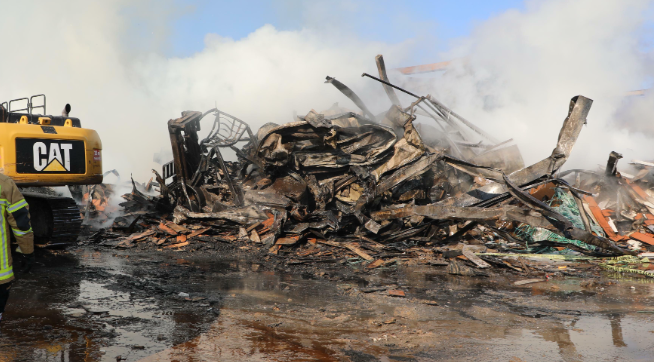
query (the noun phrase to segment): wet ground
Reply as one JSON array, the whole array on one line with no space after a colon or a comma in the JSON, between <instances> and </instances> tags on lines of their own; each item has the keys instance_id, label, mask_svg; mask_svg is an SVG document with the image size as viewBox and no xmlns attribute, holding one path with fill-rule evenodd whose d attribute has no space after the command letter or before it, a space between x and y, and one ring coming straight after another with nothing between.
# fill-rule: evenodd
<instances>
[{"instance_id":1,"label":"wet ground","mask_svg":"<svg viewBox=\"0 0 654 362\"><path fill-rule=\"evenodd\" d=\"M511 283L524 277L508 274L485 277L450 276L439 266L391 267L366 273L347 263L326 264L317 269L304 266L289 267L277 262L272 255L253 259L247 250L237 250L222 257L201 252L123 252L86 248L40 254L38 267L15 283L0 333L0 362L29 361L85 362L98 361L380 361L485 360L512 361L651 361L654 357L654 286L649 279L640 278L616 280L610 274L592 281L561 277L516 287Z\"/></svg>"}]
</instances>

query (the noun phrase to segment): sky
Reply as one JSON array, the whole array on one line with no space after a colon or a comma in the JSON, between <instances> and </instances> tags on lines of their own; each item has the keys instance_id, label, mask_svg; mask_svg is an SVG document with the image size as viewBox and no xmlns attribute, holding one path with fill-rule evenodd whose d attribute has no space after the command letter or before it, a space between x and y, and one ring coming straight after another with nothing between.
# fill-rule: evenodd
<instances>
[{"instance_id":1,"label":"sky","mask_svg":"<svg viewBox=\"0 0 654 362\"><path fill-rule=\"evenodd\" d=\"M654 79L653 55L654 19L653 0L398 1L348 0L211 1L201 0L62 0L55 2L44 0L16 1L0 0L4 13L30 14L30 27L25 27L23 17L4 17L0 25L3 48L13 50L0 59L0 101L46 93L49 113L58 114L66 103L73 105L71 115L81 118L83 126L97 130L102 139L104 170L118 169L125 180L129 175L146 182L161 165L153 161L155 153L171 158L166 122L186 110L205 111L215 106L248 122L254 131L267 122L285 123L314 109L319 112L334 105L356 110L351 102L323 80L328 76L336 77L355 91L376 115L389 109L390 103L379 83L360 77L363 72L376 74L375 56L383 53L391 80L421 94L430 94L500 140L514 139L528 165L550 155L572 97L581 94L595 100L587 123L566 167L593 168L604 163L611 150L623 153L626 159L654 159L654 91L640 97L625 97L625 91L649 87ZM407 77L391 70L396 67L453 60L447 71L422 77ZM401 95L403 105L411 100Z\"/></svg>"},{"instance_id":2,"label":"sky","mask_svg":"<svg viewBox=\"0 0 654 362\"><path fill-rule=\"evenodd\" d=\"M430 62L435 61L438 52L444 50L450 39L469 35L474 25L509 9L523 9L524 5L522 0L503 0L485 1L479 0L445 1L441 0L401 1L378 0L353 2L333 1L320 6L338 8L340 20L335 21L341 26L345 26L357 36L367 41L400 42L408 38L429 38L430 58L412 60ZM236 40L244 38L264 24L269 24L280 30L297 31L308 25L306 19L314 16L320 9L310 10L303 1L235 1L177 0L175 4L180 8L180 15L175 19L171 34L171 41L165 52L171 56L187 56L200 51L204 48L204 38L207 33L213 33ZM319 21L324 22L327 27L330 18L318 16ZM434 47L434 39L439 46Z\"/></svg>"}]
</instances>

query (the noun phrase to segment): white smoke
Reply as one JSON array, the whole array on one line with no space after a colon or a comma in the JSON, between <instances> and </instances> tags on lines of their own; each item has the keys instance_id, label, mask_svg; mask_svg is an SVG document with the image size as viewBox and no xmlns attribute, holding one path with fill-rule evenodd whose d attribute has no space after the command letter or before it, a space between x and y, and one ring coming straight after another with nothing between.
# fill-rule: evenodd
<instances>
[{"instance_id":1,"label":"white smoke","mask_svg":"<svg viewBox=\"0 0 654 362\"><path fill-rule=\"evenodd\" d=\"M651 33L646 30L652 20L649 1L550 0L546 1L527 1L525 11L510 10L478 25L469 37L458 41L442 59L459 59L434 85L433 91L441 100L499 139L513 138L521 149L526 165L547 157L555 145L562 122L566 115L570 98L580 94L594 100L588 119L569 160L565 167L595 168L597 164L605 164L610 151L622 152L626 158L654 158L654 141L641 132L639 125L648 124L651 137L653 128L647 121L652 118L654 102L636 101L637 108L624 109L627 91L638 89L652 76L651 60L643 43Z\"/></svg>"},{"instance_id":2,"label":"white smoke","mask_svg":"<svg viewBox=\"0 0 654 362\"><path fill-rule=\"evenodd\" d=\"M15 2L3 5L3 13L17 15L3 17L0 28L4 51L0 61L0 101L42 93L48 95L48 114L59 114L67 102L72 104L72 115L81 118L83 127L97 130L103 142L103 166L105 170L116 168L126 178L131 172L137 180L145 181L152 176L150 169L161 167L152 161L154 154L171 148L166 122L186 110L206 111L214 106L248 122L255 133L266 122L284 123L292 120L293 112L303 115L313 108L320 110L328 108L335 102L353 107L332 85L323 84L326 75L333 76L354 88L373 89L381 95L381 89L359 77L363 71L375 71L374 56L382 52L399 61L403 59L411 43L388 44L358 40L356 37L308 28L296 31L280 31L266 24L243 39L235 40L207 33L203 50L186 58L165 57L166 38L175 8L173 2L145 1L119 1L107 2L69 0L54 3L46 1Z\"/></svg>"},{"instance_id":3,"label":"white smoke","mask_svg":"<svg viewBox=\"0 0 654 362\"><path fill-rule=\"evenodd\" d=\"M83 126L97 130L103 141L104 170L117 168L126 179L130 173L143 182L151 176L153 154L170 148L166 122L186 110L204 111L215 106L250 123L253 131L266 122L289 122L294 111L301 115L312 109L322 110L337 102L352 109L354 105L331 86L322 84L326 75L334 76L354 89L378 113L390 106L379 84L359 77L362 72L376 73L374 55L383 53L388 67L415 63L415 56L431 45L411 38L396 44L367 41L356 36L356 27L349 27L327 2L298 6L301 21L318 25L286 32L265 24L240 41L207 33L203 50L187 57L165 56L174 16L179 10L173 1L96 1L68 0L56 2L40 1L12 2L3 6L4 17L0 24L4 55L0 58L0 101L40 93L48 95L49 114L58 114L67 101L73 106L71 115L81 118ZM640 130L653 127L647 121L654 101L624 110L624 92L639 88L652 74L649 58L642 48L651 9L648 1L528 1L524 11L509 10L477 25L470 36L454 43L452 49L433 61L460 59L449 71L434 81L431 92L446 104L498 138L515 138L528 164L550 154L571 98L579 93L595 100L588 121L566 167L591 167L604 163L611 149L625 154L627 158L647 158L654 154L654 142ZM348 9L350 1L337 2L339 10ZM395 73L392 80L402 82ZM350 13L346 19L357 19Z\"/></svg>"}]
</instances>

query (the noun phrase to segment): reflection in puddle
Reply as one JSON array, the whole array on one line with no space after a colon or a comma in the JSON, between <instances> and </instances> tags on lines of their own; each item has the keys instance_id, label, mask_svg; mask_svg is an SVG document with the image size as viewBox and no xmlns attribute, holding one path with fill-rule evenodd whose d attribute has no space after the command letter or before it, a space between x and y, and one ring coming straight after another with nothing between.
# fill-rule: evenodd
<instances>
[{"instance_id":1,"label":"reflection in puddle","mask_svg":"<svg viewBox=\"0 0 654 362\"><path fill-rule=\"evenodd\" d=\"M171 361L182 362L209 361L336 361L335 352L324 346L323 343L333 342L333 336L308 333L305 329L292 331L278 330L274 327L261 322L252 322L239 319L241 311L226 310L221 317L221 321L215 322L209 331L194 339L143 359L138 362L167 362Z\"/></svg>"},{"instance_id":2,"label":"reflection in puddle","mask_svg":"<svg viewBox=\"0 0 654 362\"><path fill-rule=\"evenodd\" d=\"M0 362L37 361L78 362L115 361L118 354L130 361L159 362L185 362L223 360L322 360L343 360L345 355L386 360L457 360L474 355L479 360L509 360L514 357L524 360L580 361L585 360L650 360L654 353L652 314L638 313L653 310L654 284L632 282L583 284L570 277L516 288L503 278L467 278L435 273L433 269L403 268L394 273L361 276L347 281L334 281L297 274L261 271L250 263L234 261L204 263L182 259L158 261L97 253L83 255L76 270L95 267L102 270L79 273L77 278L44 277L22 280L12 298L13 310L0 336ZM391 298L384 292L361 293L360 287L390 285L406 291L407 298ZM138 289L154 274L169 289L155 297ZM202 297L195 302L176 297L179 291ZM439 305L415 302L430 299ZM121 280L131 287L116 288ZM201 330L205 322L214 321L208 328ZM182 311L192 304L194 312ZM146 274L154 269L161 273Z\"/></svg>"},{"instance_id":3,"label":"reflection in puddle","mask_svg":"<svg viewBox=\"0 0 654 362\"><path fill-rule=\"evenodd\" d=\"M22 279L14 285L5 320L0 331L0 362L23 362L41 361L72 362L90 362L101 361L114 362L119 355L133 361L197 335L197 324L202 323L187 312L160 308L157 299L143 293L137 295L123 291L114 290L116 281L113 276L127 276L124 259L104 254L90 254L79 258L79 264L67 265L68 260L61 260L44 275L36 275ZM107 277L91 279L80 277L78 270L92 266L102 265Z\"/></svg>"},{"instance_id":4,"label":"reflection in puddle","mask_svg":"<svg viewBox=\"0 0 654 362\"><path fill-rule=\"evenodd\" d=\"M188 362L202 360L290 361L299 360L339 360L350 347L362 355L389 360L400 360L390 355L400 349L409 353L405 360L457 360L468 353L483 360L509 360L515 356L522 360L577 361L653 360L654 352L652 315L636 312L653 309L650 299L654 292L654 285L643 283L634 285L605 283L592 288L580 286L580 280L570 279L555 280L524 288L502 287L488 279L472 278L455 278L446 275L416 276L405 270L408 283L403 286L416 295L435 296L441 307L413 314L410 307L390 303L382 298L374 305L369 298L359 305L335 291L339 283L325 284L315 280L304 280L291 276L248 274L231 281L223 280L234 297L208 333L144 359L140 362ZM389 320L390 332L377 332L381 329L371 322L378 319L380 310L388 311L381 320ZM330 309L334 323L321 323L319 310ZM286 304L287 310L275 313L262 306L277 303ZM421 333L434 336L429 339L418 340ZM415 341L421 345L417 353L411 345ZM284 295L286 285L292 285L291 291ZM383 341L371 345L370 339ZM292 303L283 303L288 296ZM372 309L367 313L361 311L366 308ZM296 305L296 297L303 301Z\"/></svg>"},{"instance_id":5,"label":"reflection in puddle","mask_svg":"<svg viewBox=\"0 0 654 362\"><path fill-rule=\"evenodd\" d=\"M651 361L654 354L654 344L651 337L653 329L650 318L643 319L639 316L611 314L604 316L590 316L577 318L569 322L548 328L522 329L505 339L492 339L486 342L490 347L490 356L507 356L507 346L511 347L511 354L524 360L605 361L627 360L632 361Z\"/></svg>"}]
</instances>

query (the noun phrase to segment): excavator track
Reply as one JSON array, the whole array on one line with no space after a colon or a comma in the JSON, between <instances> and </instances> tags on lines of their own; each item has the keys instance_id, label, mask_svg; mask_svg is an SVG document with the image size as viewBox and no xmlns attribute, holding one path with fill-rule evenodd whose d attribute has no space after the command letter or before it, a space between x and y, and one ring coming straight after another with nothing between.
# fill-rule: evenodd
<instances>
[{"instance_id":1,"label":"excavator track","mask_svg":"<svg viewBox=\"0 0 654 362\"><path fill-rule=\"evenodd\" d=\"M43 244L48 243L68 243L75 242L80 232L82 221L79 208L76 203L72 198L59 196L55 196L33 192L22 192L29 206L30 218L32 227L36 241Z\"/></svg>"}]
</instances>

